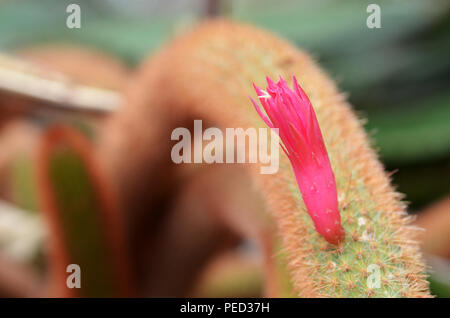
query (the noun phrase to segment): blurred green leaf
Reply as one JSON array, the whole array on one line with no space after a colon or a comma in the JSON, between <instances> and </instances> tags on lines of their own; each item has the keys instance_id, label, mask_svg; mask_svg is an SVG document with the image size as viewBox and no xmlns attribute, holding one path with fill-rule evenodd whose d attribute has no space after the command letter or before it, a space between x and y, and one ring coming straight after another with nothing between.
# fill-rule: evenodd
<instances>
[{"instance_id":1,"label":"blurred green leaf","mask_svg":"<svg viewBox=\"0 0 450 318\"><path fill-rule=\"evenodd\" d=\"M435 158L444 157L450 154L450 91L431 99L397 107L390 110L383 108L379 111L374 111L370 114L367 129L376 131L375 135L376 145L380 148L380 152L383 159L392 163L405 162L403 161L411 162L421 160L425 160L431 157Z\"/></svg>"}]
</instances>

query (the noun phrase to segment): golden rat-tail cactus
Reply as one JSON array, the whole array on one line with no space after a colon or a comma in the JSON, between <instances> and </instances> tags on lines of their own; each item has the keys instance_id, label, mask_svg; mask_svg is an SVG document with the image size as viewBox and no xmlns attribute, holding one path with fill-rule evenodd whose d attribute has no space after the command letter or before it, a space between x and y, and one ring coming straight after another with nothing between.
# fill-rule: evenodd
<instances>
[{"instance_id":1,"label":"golden rat-tail cactus","mask_svg":"<svg viewBox=\"0 0 450 318\"><path fill-rule=\"evenodd\" d=\"M92 155L91 145L83 135L72 128L63 126L54 126L45 133L39 150L37 172L42 210L49 228L50 251L49 256L49 296L66 297L125 297L133 295L131 272L121 220L117 206L101 171ZM78 265L79 284L76 289L68 284L76 281L77 268L72 265Z\"/></svg>"},{"instance_id":2,"label":"golden rat-tail cactus","mask_svg":"<svg viewBox=\"0 0 450 318\"><path fill-rule=\"evenodd\" d=\"M194 165L175 165L170 159L171 133L175 127L192 127L193 119L202 119L205 126L239 128L266 127L249 100L249 96L256 97L251 83L263 88L266 77L290 79L294 76L309 97L315 110L329 155L337 186L339 208L346 237L338 246L328 244L315 230L306 210L297 185L295 175L287 157L281 152L279 172L272 174L260 174L260 164L249 164L244 166L249 184L247 191L256 197L253 207L232 207L233 181L237 185L240 180L227 179L227 173L222 174L223 182L211 181L216 187L216 204L230 208L222 214L224 222L241 234L260 241L265 257L266 296L333 297L423 297L430 296L424 272L424 266L415 238L415 229L411 227L399 194L394 191L357 118L335 85L308 55L278 37L252 27L225 21L209 21L174 41L143 65L136 82L128 93L126 105L114 115L104 129L98 150L120 193L122 203L134 217L136 223L178 182ZM241 165L226 165L230 171ZM211 195L203 195L203 200L212 200ZM242 191L236 195L244 196Z\"/></svg>"}]
</instances>

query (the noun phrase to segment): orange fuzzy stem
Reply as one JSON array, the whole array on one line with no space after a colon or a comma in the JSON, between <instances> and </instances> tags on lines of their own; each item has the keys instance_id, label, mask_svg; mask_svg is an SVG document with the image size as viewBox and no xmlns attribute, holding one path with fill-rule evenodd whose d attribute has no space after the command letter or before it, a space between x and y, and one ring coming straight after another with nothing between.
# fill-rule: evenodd
<instances>
[{"instance_id":1,"label":"orange fuzzy stem","mask_svg":"<svg viewBox=\"0 0 450 318\"><path fill-rule=\"evenodd\" d=\"M81 134L70 128L57 126L48 130L44 136L38 157L37 171L42 209L49 225L50 237L50 292L55 296L79 296L83 297L128 296L132 295L132 285L122 226L114 199L96 162L92 156L91 146ZM65 272L68 264L76 264L80 266L81 272L81 289L69 289L66 284L66 280L70 273Z\"/></svg>"}]
</instances>

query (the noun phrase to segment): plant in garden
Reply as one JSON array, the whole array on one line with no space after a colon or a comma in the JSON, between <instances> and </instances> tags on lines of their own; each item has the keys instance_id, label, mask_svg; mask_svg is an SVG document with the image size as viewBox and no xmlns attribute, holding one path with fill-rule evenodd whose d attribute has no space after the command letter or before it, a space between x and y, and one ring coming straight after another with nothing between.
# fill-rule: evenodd
<instances>
[{"instance_id":1,"label":"plant in garden","mask_svg":"<svg viewBox=\"0 0 450 318\"><path fill-rule=\"evenodd\" d=\"M314 106L335 178L342 221L347 237L339 246L328 245L315 231L307 212L309 204L298 193L297 180L288 156L281 156L280 171L274 175L260 175L258 164L245 166L251 190L256 192L260 199L254 201L255 209L246 209L234 214L230 207L233 197L216 198L215 205L229 208L225 222L244 236L259 240L265 257L265 274L266 296L294 295L304 297L430 297L424 271L425 267L415 239L415 230L406 214L400 195L394 191L357 118L334 84L308 55L275 36L251 27L225 21L212 21L204 24L170 44L144 64L135 83L129 92L126 106L113 115L103 131L99 144L99 154L120 191L120 200L124 206L130 206L130 213L143 214L136 202L149 202L149 192L163 197L164 190L177 183L177 175L186 176L185 167L171 164L166 159L170 157L170 146L161 141L168 137L173 128L192 123L193 119L201 118L216 127L262 127L263 123L248 101L254 83L261 86L266 76L289 78L295 76ZM367 282L374 264L379 268L380 286L374 287ZM155 179L162 182L155 186Z\"/></svg>"},{"instance_id":2,"label":"plant in garden","mask_svg":"<svg viewBox=\"0 0 450 318\"><path fill-rule=\"evenodd\" d=\"M227 242L229 234L226 230L217 239L217 230L225 228L245 239L255 241L263 254L264 293L268 296L333 297L430 297L414 226L410 226L400 195L394 191L357 118L334 84L306 54L277 37L252 27L225 21L214 21L206 23L169 44L144 64L127 93L127 104L110 117L101 134L95 154L91 145L79 134L68 128L53 128L44 136L37 167L41 204L49 225L51 252L49 260L52 294L60 296L129 296L134 290L128 263L133 257L128 257L126 246L131 246L135 254L149 255L150 263L158 265L150 277L166 281L158 272L174 267L170 260L178 260L192 253L179 254L175 247L196 235L196 244L187 246L195 253L197 244ZM170 161L170 135L173 128L191 125L195 118L218 127L263 127L264 123L247 100L253 90L252 83L261 86L266 77L298 78L298 83L270 83L267 92L257 92L268 116L266 124L280 129L286 155L281 157L279 173L271 175L260 175L260 164L225 166L201 179L196 177L205 167L176 165ZM179 267L177 275L190 278L177 292L183 292L192 281L190 274L196 274L223 244L209 244L210 249L193 262L186 273ZM79 264L82 270L82 289L67 290L66 269L68 264ZM325 200L304 194L310 185L302 183L320 177L319 193L335 180ZM286 117L275 99L287 97L300 99L297 111ZM164 208L178 193L186 196L168 217ZM127 208L127 219L122 222L117 213L120 208ZM131 243L126 242L122 227L132 231ZM161 224L166 231L162 235L149 238ZM300 157L309 149L323 156ZM368 283L373 274L378 275L380 285ZM198 235L209 229L211 239ZM137 262L144 268L147 260L143 257ZM327 168L325 172L317 174L318 166ZM295 96L287 88L293 85ZM330 242L338 245L328 244L319 233ZM301 120L309 118L308 125ZM117 199L111 190L117 190ZM347 234L344 240L342 226Z\"/></svg>"},{"instance_id":3,"label":"plant in garden","mask_svg":"<svg viewBox=\"0 0 450 318\"><path fill-rule=\"evenodd\" d=\"M84 136L72 128L56 126L49 129L44 135L39 153L37 170L42 211L49 226L50 255L49 259L50 277L50 295L57 296L96 297L104 297L131 296L132 292L129 262L125 248L125 239L116 204L104 177L93 156L91 146ZM69 274L66 270L70 264L77 264L80 268L81 288L69 288L67 281Z\"/></svg>"}]
</instances>

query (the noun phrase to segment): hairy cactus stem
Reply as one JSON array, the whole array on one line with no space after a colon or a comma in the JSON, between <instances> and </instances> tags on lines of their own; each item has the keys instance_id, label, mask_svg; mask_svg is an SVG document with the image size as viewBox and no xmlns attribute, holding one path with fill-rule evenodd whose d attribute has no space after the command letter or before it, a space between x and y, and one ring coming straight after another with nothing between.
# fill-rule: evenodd
<instances>
[{"instance_id":1,"label":"hairy cactus stem","mask_svg":"<svg viewBox=\"0 0 450 318\"><path fill-rule=\"evenodd\" d=\"M135 84L128 93L126 106L113 115L104 130L99 145L99 153L121 192L121 202L133 204L145 199L156 180L164 180L162 176L180 169L170 162L170 149L167 145L172 128L201 118L211 126L236 128L265 127L247 98L253 93L252 83L263 87L265 77L290 79L295 75L314 107L322 132L336 179L339 207L345 232L349 233L344 242L337 247L330 246L316 233L307 213L296 184L295 176L286 156L281 155L279 172L272 175L261 175L258 164L245 165L253 188L259 193L263 207L260 211L276 228L272 246L277 247L264 252L278 260L280 275L266 277L266 281L283 277L286 270L295 295L304 297L430 297L424 272L425 268L417 243L414 239L415 229L409 225L410 221L405 215L405 207L391 185L357 118L334 84L309 56L278 37L256 28L237 23L219 20L204 23L191 32L178 38L150 59L142 66ZM377 272L380 284L370 285L369 275ZM125 189L134 184L133 193Z\"/></svg>"},{"instance_id":2,"label":"hairy cactus stem","mask_svg":"<svg viewBox=\"0 0 450 318\"><path fill-rule=\"evenodd\" d=\"M92 147L85 137L72 128L61 126L54 126L45 133L40 146L36 168L41 207L49 226L50 254L49 260L50 272L50 295L62 297L82 297L129 296L133 294L133 283L129 266L125 239L117 205L106 180L92 153ZM67 282L73 269L67 272L71 263L80 267L81 288L68 288Z\"/></svg>"}]
</instances>

